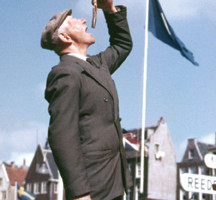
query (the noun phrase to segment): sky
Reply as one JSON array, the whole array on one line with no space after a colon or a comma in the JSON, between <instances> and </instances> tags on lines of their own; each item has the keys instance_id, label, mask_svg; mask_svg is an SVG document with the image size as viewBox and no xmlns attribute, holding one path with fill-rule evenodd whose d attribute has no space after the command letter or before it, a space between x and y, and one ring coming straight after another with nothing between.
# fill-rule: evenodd
<instances>
[{"instance_id":1,"label":"sky","mask_svg":"<svg viewBox=\"0 0 216 200\"><path fill-rule=\"evenodd\" d=\"M29 165L38 144L44 145L47 137L47 131L49 120L49 116L47 111L48 105L44 98L44 92L47 75L53 66L59 62L59 57L52 52L40 48L40 39L42 31L49 19L56 13L66 9L72 8L74 17L87 19L88 32L92 32L97 42L89 48L88 54L95 54L103 50L109 45L106 25L102 11L98 10L96 29L91 29L92 8L90 0L65 0L61 1L53 0L42 1L24 0L14 1L0 0L1 7L0 60L0 90L1 94L0 109L0 162L5 161L9 162L14 161L18 164L22 164L24 157ZM146 126L155 126L162 115L167 124L177 155L177 160L180 161L184 152L188 138L195 138L200 141L213 144L215 140L216 124L216 94L215 90L216 58L216 12L216 0L160 0L161 5L168 20L177 35L189 50L193 52L195 60L199 63L199 67L194 66L177 51L158 40L149 32L148 60L146 114ZM140 128L142 120L142 104L144 41L145 19L145 0L114 0L114 5L125 5L128 11L127 15L133 41L133 50L127 59L113 76L119 93L120 109L120 116L122 120L122 127L126 129Z\"/></svg>"}]
</instances>

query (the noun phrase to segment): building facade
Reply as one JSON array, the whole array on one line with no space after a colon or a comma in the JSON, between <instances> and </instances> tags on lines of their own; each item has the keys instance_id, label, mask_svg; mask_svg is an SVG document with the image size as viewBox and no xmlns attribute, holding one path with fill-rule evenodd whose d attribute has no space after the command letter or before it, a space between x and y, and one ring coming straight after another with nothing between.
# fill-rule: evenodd
<instances>
[{"instance_id":1,"label":"building facade","mask_svg":"<svg viewBox=\"0 0 216 200\"><path fill-rule=\"evenodd\" d=\"M203 192L201 192L205 190L206 186L210 192L213 191L211 180L208 180L208 178L215 177L216 172L215 169L208 168L205 163L204 160L205 155L209 153L215 153L216 146L214 145L201 142L197 141L198 140L191 138L193 139L188 139L188 141L182 161L177 163L177 200L187 200L191 199L196 200L216 200L216 196L215 195ZM183 181L183 174L186 174L188 177L188 179ZM190 188L186 190L184 187L185 184ZM194 190L200 191L198 192L194 192ZM197 177L199 177L204 177L201 179Z\"/></svg>"},{"instance_id":2,"label":"building facade","mask_svg":"<svg viewBox=\"0 0 216 200\"><path fill-rule=\"evenodd\" d=\"M151 127L147 127L145 131L145 143L144 174L144 193L141 195L139 190L140 186L141 171L140 164L140 152L126 149L126 153L128 162L134 182L134 186L127 197L124 198L127 200L175 200L176 198L176 153L172 143L171 137L168 128L167 124L162 117L159 121L157 126ZM131 130L131 132L134 132L140 140L140 136L141 130Z\"/></svg>"},{"instance_id":3,"label":"building facade","mask_svg":"<svg viewBox=\"0 0 216 200\"><path fill-rule=\"evenodd\" d=\"M34 194L37 195L36 200L57 200L58 198L58 191L59 177L57 167L54 161L54 159L51 151L47 145L46 148L42 148L40 144L38 146L31 164L27 175L25 179L25 190Z\"/></svg>"},{"instance_id":4,"label":"building facade","mask_svg":"<svg viewBox=\"0 0 216 200\"><path fill-rule=\"evenodd\" d=\"M19 184L21 186L25 185L24 184L24 180L28 170L26 166L24 165L20 167L17 167L13 161L11 164L3 163L0 166L0 200L17 200L17 186L15 185ZM25 165L25 162L24 163Z\"/></svg>"}]
</instances>

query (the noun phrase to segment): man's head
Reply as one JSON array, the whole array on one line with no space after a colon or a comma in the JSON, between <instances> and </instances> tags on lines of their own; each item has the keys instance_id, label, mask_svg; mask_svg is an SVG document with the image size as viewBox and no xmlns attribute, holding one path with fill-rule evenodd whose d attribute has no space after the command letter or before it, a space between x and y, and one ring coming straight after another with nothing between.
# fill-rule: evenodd
<instances>
[{"instance_id":1,"label":"man's head","mask_svg":"<svg viewBox=\"0 0 216 200\"><path fill-rule=\"evenodd\" d=\"M76 47L77 48L84 48L82 47L89 48L87 47L95 42L95 40L92 34L85 32L87 31L86 20L82 19L77 19L71 16L72 11L71 9L69 10L65 10L61 12L56 14L51 18L43 31L41 39L41 46L46 49L53 50L58 54L62 54L60 53L65 50L67 51L71 51L69 49Z\"/></svg>"}]
</instances>

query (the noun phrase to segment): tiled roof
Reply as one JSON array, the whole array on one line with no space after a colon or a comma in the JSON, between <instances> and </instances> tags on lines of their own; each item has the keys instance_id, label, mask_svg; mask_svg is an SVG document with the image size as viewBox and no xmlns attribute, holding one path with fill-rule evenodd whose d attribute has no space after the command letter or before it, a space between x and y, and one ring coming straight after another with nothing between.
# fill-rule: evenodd
<instances>
[{"instance_id":1,"label":"tiled roof","mask_svg":"<svg viewBox=\"0 0 216 200\"><path fill-rule=\"evenodd\" d=\"M47 152L46 158L47 156L47 160L49 165L54 179L58 179L58 169L53 157L53 155L50 151L48 154Z\"/></svg>"},{"instance_id":2,"label":"tiled roof","mask_svg":"<svg viewBox=\"0 0 216 200\"><path fill-rule=\"evenodd\" d=\"M6 167L6 169L10 182L11 185L15 185L15 181L16 182L21 186L25 185L24 184L24 180L27 174L27 170L26 169L16 168Z\"/></svg>"},{"instance_id":3,"label":"tiled roof","mask_svg":"<svg viewBox=\"0 0 216 200\"><path fill-rule=\"evenodd\" d=\"M210 149L214 147L216 146L214 145L205 143L197 141L197 145L200 151L200 152L202 155L203 156L209 152L209 148Z\"/></svg>"}]
</instances>

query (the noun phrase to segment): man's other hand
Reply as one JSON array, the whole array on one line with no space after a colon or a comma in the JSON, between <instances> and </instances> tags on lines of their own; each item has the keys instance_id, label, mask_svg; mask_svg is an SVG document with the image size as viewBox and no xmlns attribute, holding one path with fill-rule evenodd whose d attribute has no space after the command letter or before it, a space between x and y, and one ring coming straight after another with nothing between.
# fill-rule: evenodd
<instances>
[{"instance_id":1,"label":"man's other hand","mask_svg":"<svg viewBox=\"0 0 216 200\"><path fill-rule=\"evenodd\" d=\"M90 195L86 195L88 196L85 196L74 199L72 200L92 200Z\"/></svg>"}]
</instances>

